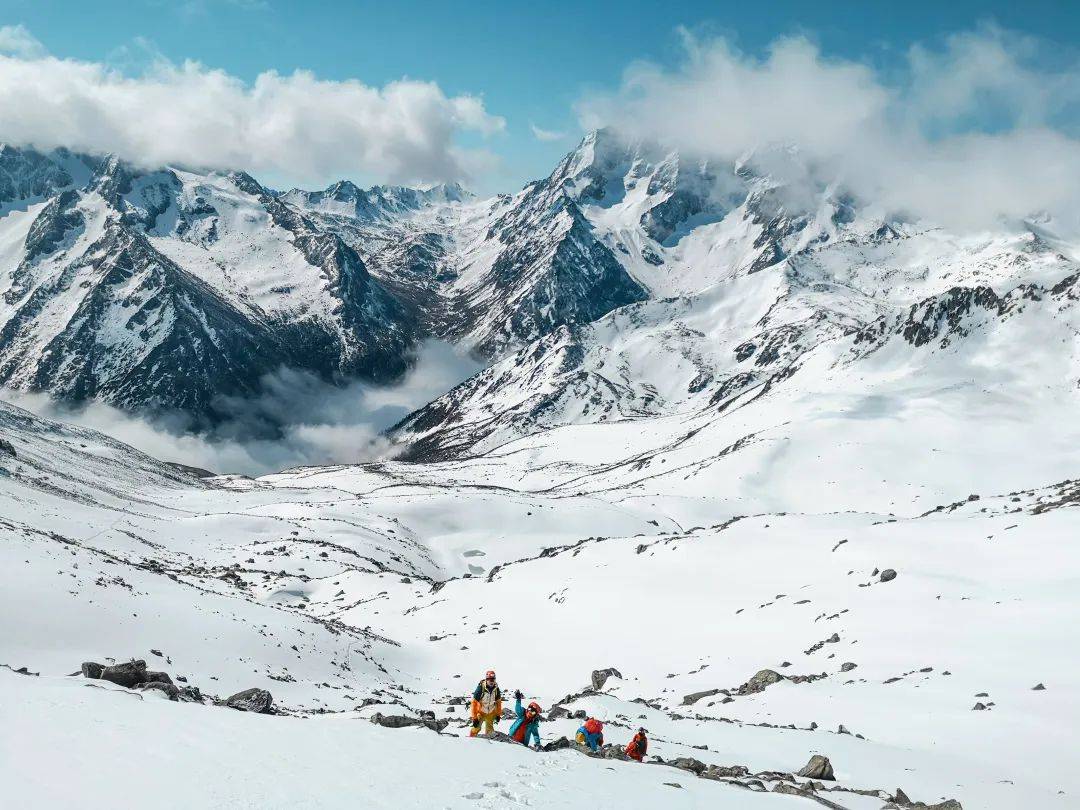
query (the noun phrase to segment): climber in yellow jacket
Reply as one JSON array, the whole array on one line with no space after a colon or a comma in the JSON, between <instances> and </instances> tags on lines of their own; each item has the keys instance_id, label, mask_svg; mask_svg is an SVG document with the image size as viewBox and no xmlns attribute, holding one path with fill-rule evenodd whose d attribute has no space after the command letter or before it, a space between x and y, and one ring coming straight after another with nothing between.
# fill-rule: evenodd
<instances>
[{"instance_id":1,"label":"climber in yellow jacket","mask_svg":"<svg viewBox=\"0 0 1080 810\"><path fill-rule=\"evenodd\" d=\"M485 734L490 735L494 729L494 725L500 721L502 713L502 700L501 691L496 680L496 673L490 669L486 674L484 680L480 681L474 691L471 706L471 715L472 725L469 736L474 737L479 734L483 723Z\"/></svg>"}]
</instances>

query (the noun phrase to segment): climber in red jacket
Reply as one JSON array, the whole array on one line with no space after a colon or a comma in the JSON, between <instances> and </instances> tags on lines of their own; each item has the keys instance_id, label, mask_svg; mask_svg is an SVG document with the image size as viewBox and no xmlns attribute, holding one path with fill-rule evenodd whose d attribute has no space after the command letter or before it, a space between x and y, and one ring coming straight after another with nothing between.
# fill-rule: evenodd
<instances>
[{"instance_id":1,"label":"climber in red jacket","mask_svg":"<svg viewBox=\"0 0 1080 810\"><path fill-rule=\"evenodd\" d=\"M645 728L641 727L626 747L625 752L627 756L641 763L646 754L648 742Z\"/></svg>"}]
</instances>

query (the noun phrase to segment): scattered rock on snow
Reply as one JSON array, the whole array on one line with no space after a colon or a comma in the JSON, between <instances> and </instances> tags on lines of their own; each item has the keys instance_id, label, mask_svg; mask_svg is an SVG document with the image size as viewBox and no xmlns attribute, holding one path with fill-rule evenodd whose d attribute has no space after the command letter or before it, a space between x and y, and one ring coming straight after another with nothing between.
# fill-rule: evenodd
<instances>
[{"instance_id":1,"label":"scattered rock on snow","mask_svg":"<svg viewBox=\"0 0 1080 810\"><path fill-rule=\"evenodd\" d=\"M881 572L879 580L881 582L888 582L896 578L897 574L896 570L890 569L886 569Z\"/></svg>"},{"instance_id":2,"label":"scattered rock on snow","mask_svg":"<svg viewBox=\"0 0 1080 810\"><path fill-rule=\"evenodd\" d=\"M845 662L841 665L840 670L842 672L848 672L854 670L857 666L857 664L850 662Z\"/></svg>"},{"instance_id":3,"label":"scattered rock on snow","mask_svg":"<svg viewBox=\"0 0 1080 810\"><path fill-rule=\"evenodd\" d=\"M1035 685L1032 689L1034 691L1042 691L1046 689L1046 688L1043 683L1040 682Z\"/></svg>"},{"instance_id":4,"label":"scattered rock on snow","mask_svg":"<svg viewBox=\"0 0 1080 810\"><path fill-rule=\"evenodd\" d=\"M824 756L814 754L807 764L796 775L806 778L833 781L835 780L833 768L829 759Z\"/></svg>"},{"instance_id":5,"label":"scattered rock on snow","mask_svg":"<svg viewBox=\"0 0 1080 810\"><path fill-rule=\"evenodd\" d=\"M232 708L249 712L266 714L271 713L273 701L271 693L265 690L257 688L251 688L237 693L224 700L225 705Z\"/></svg>"}]
</instances>

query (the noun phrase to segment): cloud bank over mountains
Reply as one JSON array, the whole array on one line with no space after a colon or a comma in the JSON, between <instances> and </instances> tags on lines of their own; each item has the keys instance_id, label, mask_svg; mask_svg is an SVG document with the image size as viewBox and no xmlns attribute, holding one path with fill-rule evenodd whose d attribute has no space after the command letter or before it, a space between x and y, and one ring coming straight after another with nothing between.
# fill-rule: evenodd
<instances>
[{"instance_id":1,"label":"cloud bank over mountains","mask_svg":"<svg viewBox=\"0 0 1080 810\"><path fill-rule=\"evenodd\" d=\"M94 153L111 153L148 168L172 163L199 168L236 168L303 178L368 174L393 183L460 181L488 169L495 159L486 149L461 147L460 135L489 136L505 128L504 119L488 113L481 98L469 94L447 96L436 83L403 79L375 88L357 80L329 81L302 70L286 76L270 70L259 75L250 85L226 72L191 61L175 64L158 55L140 75L129 75L106 64L53 57L23 26L0 27L0 108L5 109L0 141L48 149L61 146Z\"/></svg>"},{"instance_id":2,"label":"cloud bank over mountains","mask_svg":"<svg viewBox=\"0 0 1080 810\"><path fill-rule=\"evenodd\" d=\"M1080 62L1046 67L1041 43L986 25L975 31L952 35L939 50L916 44L906 54L903 71L887 76L863 62L831 58L807 37L780 38L760 57L741 52L726 39L700 40L684 32L684 61L672 69L643 61L628 68L617 91L583 98L577 108L584 127L611 126L631 138L656 140L702 158L735 160L769 144L796 145L801 159L786 171L811 173L819 182L839 182L855 194L895 212L923 216L957 227L980 227L1002 217L1030 217L1044 212L1074 218L1080 209L1077 185L1061 181L1080 172L1080 141L1076 137L1080 97ZM769 166L771 171L784 173L785 166Z\"/></svg>"}]
</instances>

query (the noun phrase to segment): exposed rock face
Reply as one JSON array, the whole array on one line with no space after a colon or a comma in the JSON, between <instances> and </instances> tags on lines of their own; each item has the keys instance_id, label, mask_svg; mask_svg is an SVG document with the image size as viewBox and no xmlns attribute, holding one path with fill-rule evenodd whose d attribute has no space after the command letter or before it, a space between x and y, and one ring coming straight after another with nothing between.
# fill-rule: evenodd
<instances>
[{"instance_id":1,"label":"exposed rock face","mask_svg":"<svg viewBox=\"0 0 1080 810\"><path fill-rule=\"evenodd\" d=\"M591 675L591 680L592 688L597 691L602 690L607 681L611 677L622 678L621 672L612 667L604 669L594 670Z\"/></svg>"},{"instance_id":2,"label":"exposed rock face","mask_svg":"<svg viewBox=\"0 0 1080 810\"><path fill-rule=\"evenodd\" d=\"M785 679L785 676L772 670L765 669L758 672L738 689L739 695L746 695L758 693L762 691L769 686Z\"/></svg>"},{"instance_id":3,"label":"exposed rock face","mask_svg":"<svg viewBox=\"0 0 1080 810\"><path fill-rule=\"evenodd\" d=\"M827 757L820 755L813 755L807 764L798 772L798 776L813 779L827 780L831 781L835 780L833 768L830 761Z\"/></svg>"},{"instance_id":4,"label":"exposed rock face","mask_svg":"<svg viewBox=\"0 0 1080 810\"><path fill-rule=\"evenodd\" d=\"M17 456L14 446L8 441L0 437L0 456L7 456L13 458Z\"/></svg>"},{"instance_id":5,"label":"exposed rock face","mask_svg":"<svg viewBox=\"0 0 1080 810\"><path fill-rule=\"evenodd\" d=\"M127 688L133 688L147 681L147 672L145 660L136 660L105 667L100 674L101 679L112 682Z\"/></svg>"},{"instance_id":6,"label":"exposed rock face","mask_svg":"<svg viewBox=\"0 0 1080 810\"><path fill-rule=\"evenodd\" d=\"M257 688L251 688L237 693L224 700L225 705L235 709L261 714L272 713L273 699L271 693L265 690Z\"/></svg>"}]
</instances>

